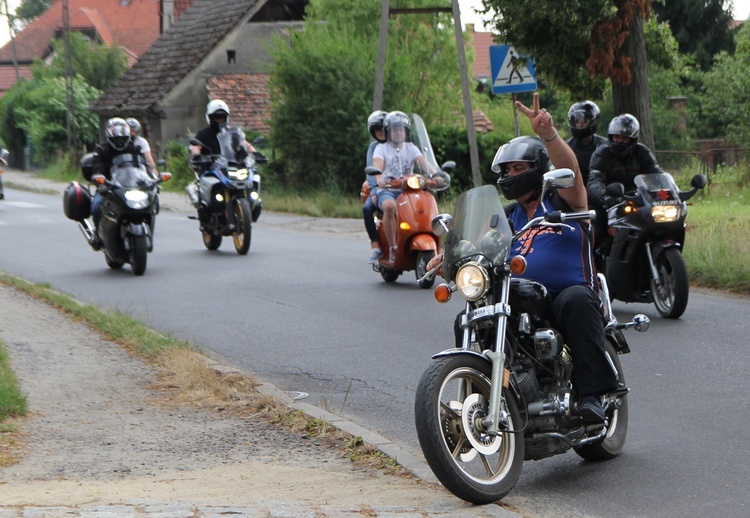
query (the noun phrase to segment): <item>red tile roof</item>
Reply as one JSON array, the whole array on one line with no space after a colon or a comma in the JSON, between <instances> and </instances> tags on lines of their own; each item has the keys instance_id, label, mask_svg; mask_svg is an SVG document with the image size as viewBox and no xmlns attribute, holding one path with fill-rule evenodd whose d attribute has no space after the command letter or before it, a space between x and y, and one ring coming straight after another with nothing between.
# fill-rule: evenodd
<instances>
[{"instance_id":1,"label":"red tile roof","mask_svg":"<svg viewBox=\"0 0 750 518\"><path fill-rule=\"evenodd\" d=\"M138 56L145 52L160 35L160 3L156 0L69 0L70 25L73 30L96 32L104 43L116 44L133 55ZM55 0L50 8L32 22L15 37L18 62L30 62L37 58L43 58L48 54L50 41L62 30L62 1ZM0 64L12 63L11 43L9 43L0 49Z\"/></svg>"},{"instance_id":2,"label":"red tile roof","mask_svg":"<svg viewBox=\"0 0 750 518\"><path fill-rule=\"evenodd\" d=\"M232 75L218 75L208 78L207 88L210 99L221 99L228 103L231 111L230 116L231 124L248 129L256 130L263 134L269 134L270 102L270 96L268 86L268 76L261 74L236 74Z\"/></svg>"},{"instance_id":3,"label":"red tile roof","mask_svg":"<svg viewBox=\"0 0 750 518\"><path fill-rule=\"evenodd\" d=\"M13 85L16 83L16 76L14 67L12 65L8 67L0 66L0 97ZM23 78L30 78L32 74L29 67L25 66L19 66L19 75Z\"/></svg>"},{"instance_id":4,"label":"red tile roof","mask_svg":"<svg viewBox=\"0 0 750 518\"><path fill-rule=\"evenodd\" d=\"M472 66L472 71L473 77L483 76L490 77L491 73L489 50L489 46L496 44L493 40L494 34L490 32L474 32L474 25L468 24L465 31L471 33L472 37L472 42L475 52L474 62Z\"/></svg>"}]
</instances>

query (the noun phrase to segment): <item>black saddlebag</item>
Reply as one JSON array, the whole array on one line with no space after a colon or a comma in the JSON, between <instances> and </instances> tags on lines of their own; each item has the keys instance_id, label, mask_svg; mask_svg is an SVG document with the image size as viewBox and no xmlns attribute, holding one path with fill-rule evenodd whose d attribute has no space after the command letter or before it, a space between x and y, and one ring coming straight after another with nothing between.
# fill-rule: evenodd
<instances>
[{"instance_id":1,"label":"black saddlebag","mask_svg":"<svg viewBox=\"0 0 750 518\"><path fill-rule=\"evenodd\" d=\"M66 217L72 220L79 221L86 219L91 215L91 198L89 190L74 180L66 188L63 195L63 206Z\"/></svg>"}]
</instances>

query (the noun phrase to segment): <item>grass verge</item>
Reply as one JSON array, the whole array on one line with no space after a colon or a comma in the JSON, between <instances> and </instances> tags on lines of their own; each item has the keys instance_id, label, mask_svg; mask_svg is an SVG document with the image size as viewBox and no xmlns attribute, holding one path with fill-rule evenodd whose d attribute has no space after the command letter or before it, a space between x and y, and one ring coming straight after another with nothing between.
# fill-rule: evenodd
<instances>
[{"instance_id":1,"label":"grass verge","mask_svg":"<svg viewBox=\"0 0 750 518\"><path fill-rule=\"evenodd\" d=\"M180 404L196 405L214 411L231 412L237 415L259 417L297 433L302 433L341 450L343 454L359 466L367 466L402 476L410 476L407 471L381 452L324 421L310 417L279 402L275 399L256 390L260 383L250 375L237 371L220 368L207 358L191 343L151 330L132 318L117 312L105 311L91 305L83 304L45 285L32 283L0 271L0 282L15 288L49 304L88 324L109 340L123 345L151 363L158 370L157 388L172 391L172 400ZM4 403L5 393L13 404L7 416L25 414L26 403L7 360L7 352L0 342L0 412ZM20 435L12 420L0 413L0 465L13 463L19 450Z\"/></svg>"}]
</instances>

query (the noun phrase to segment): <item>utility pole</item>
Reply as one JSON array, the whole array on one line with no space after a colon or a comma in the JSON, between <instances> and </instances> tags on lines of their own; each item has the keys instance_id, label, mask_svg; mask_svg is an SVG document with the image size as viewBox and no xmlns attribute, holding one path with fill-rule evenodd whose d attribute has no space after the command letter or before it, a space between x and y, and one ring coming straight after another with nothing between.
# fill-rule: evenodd
<instances>
[{"instance_id":1,"label":"utility pole","mask_svg":"<svg viewBox=\"0 0 750 518\"><path fill-rule=\"evenodd\" d=\"M75 101L73 83L72 48L71 42L70 27L69 0L62 0L64 50L65 54L65 63L66 107L66 129L67 133L69 149L73 154L77 164L78 158L77 127L75 117Z\"/></svg>"}]
</instances>

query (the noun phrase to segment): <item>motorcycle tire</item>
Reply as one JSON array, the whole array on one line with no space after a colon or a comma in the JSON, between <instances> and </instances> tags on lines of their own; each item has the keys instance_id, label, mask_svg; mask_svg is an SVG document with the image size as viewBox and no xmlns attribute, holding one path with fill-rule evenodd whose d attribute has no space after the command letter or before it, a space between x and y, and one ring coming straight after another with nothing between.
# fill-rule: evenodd
<instances>
[{"instance_id":1,"label":"motorcycle tire","mask_svg":"<svg viewBox=\"0 0 750 518\"><path fill-rule=\"evenodd\" d=\"M609 460L620 455L626 440L628 425L628 405L627 394L608 399L605 395L605 404L609 403L607 410L607 415L610 424L605 437L602 442L574 448L575 452L583 459L593 461ZM619 385L625 387L625 380L623 370L614 346L608 340L604 350L616 371Z\"/></svg>"},{"instance_id":2,"label":"motorcycle tire","mask_svg":"<svg viewBox=\"0 0 750 518\"><path fill-rule=\"evenodd\" d=\"M654 304L661 317L668 319L677 319L683 314L687 306L689 293L689 281L687 269L683 256L677 248L667 248L655 259L655 265L660 278L659 286L651 279L650 286Z\"/></svg>"},{"instance_id":3,"label":"motorcycle tire","mask_svg":"<svg viewBox=\"0 0 750 518\"><path fill-rule=\"evenodd\" d=\"M218 249L221 244L222 240L222 235L215 235L208 232L202 232L203 243L208 250L213 251Z\"/></svg>"},{"instance_id":4,"label":"motorcycle tire","mask_svg":"<svg viewBox=\"0 0 750 518\"><path fill-rule=\"evenodd\" d=\"M392 283L396 281L400 275L400 272L389 268L385 268L381 266L380 269L381 276L385 282Z\"/></svg>"},{"instance_id":5,"label":"motorcycle tire","mask_svg":"<svg viewBox=\"0 0 750 518\"><path fill-rule=\"evenodd\" d=\"M476 356L458 355L436 359L426 370L419 381L415 401L415 422L420 446L431 469L441 483L454 495L468 502L479 505L499 501L512 490L520 476L524 458L524 448L523 425L518 408L510 390L502 389L509 418L509 430L493 438L475 429L472 423L487 413L491 383L491 364ZM460 394L465 394L462 400L457 400Z\"/></svg>"},{"instance_id":6,"label":"motorcycle tire","mask_svg":"<svg viewBox=\"0 0 750 518\"><path fill-rule=\"evenodd\" d=\"M249 201L245 198L238 198L233 205L235 224L235 228L232 233L235 248L238 254L243 255L247 254L249 250L251 242L251 232L252 228L251 215L251 211Z\"/></svg>"},{"instance_id":7,"label":"motorcycle tire","mask_svg":"<svg viewBox=\"0 0 750 518\"><path fill-rule=\"evenodd\" d=\"M420 281L418 280L427 273L427 265L429 262L435 255L435 251L424 251L417 254L417 255L415 272L419 287L425 289L431 288L434 284L434 277L431 279L427 279Z\"/></svg>"},{"instance_id":8,"label":"motorcycle tire","mask_svg":"<svg viewBox=\"0 0 750 518\"><path fill-rule=\"evenodd\" d=\"M148 245L146 236L130 236L131 240L129 254L129 260L134 275L139 276L143 275L145 272L147 264Z\"/></svg>"},{"instance_id":9,"label":"motorcycle tire","mask_svg":"<svg viewBox=\"0 0 750 518\"><path fill-rule=\"evenodd\" d=\"M121 269L124 263L124 262L118 259L114 259L109 256L107 252L105 252L105 257L106 263L109 268L114 270Z\"/></svg>"}]
</instances>

